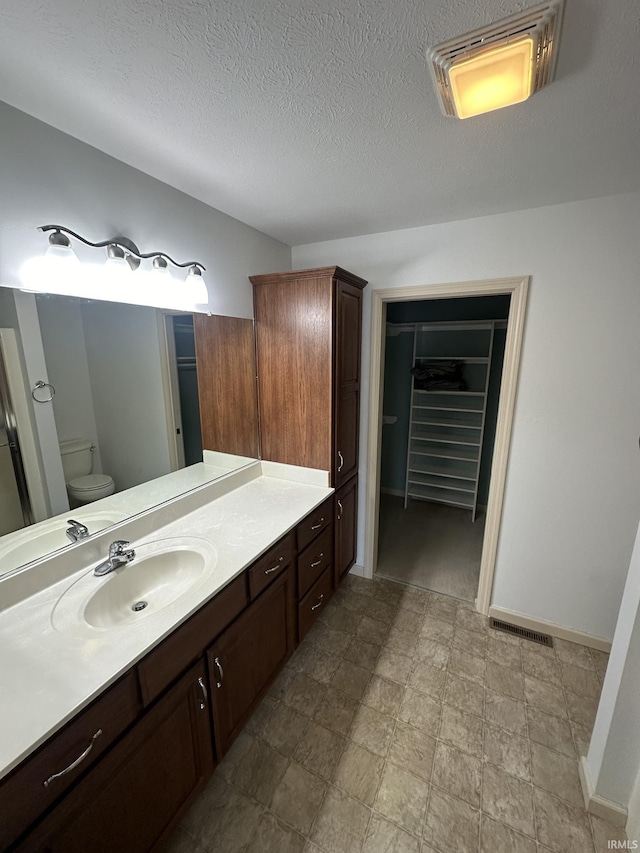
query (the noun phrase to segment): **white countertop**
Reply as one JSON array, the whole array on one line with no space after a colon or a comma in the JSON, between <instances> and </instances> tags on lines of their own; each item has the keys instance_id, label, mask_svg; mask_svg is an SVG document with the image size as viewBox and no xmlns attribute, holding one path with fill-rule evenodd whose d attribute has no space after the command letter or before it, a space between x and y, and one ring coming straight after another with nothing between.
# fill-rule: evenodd
<instances>
[{"instance_id":1,"label":"white countertop","mask_svg":"<svg viewBox=\"0 0 640 853\"><path fill-rule=\"evenodd\" d=\"M328 481L327 474L264 463L255 470L254 478L228 491L197 509L131 542L132 547L175 537L195 537L211 543L217 552L217 566L205 583L197 588L197 595L186 595L134 626L100 629L83 626L81 631L56 629L51 618L54 607L65 591L95 566L95 547L87 549L87 563L81 568L0 612L0 778L7 773L205 603L334 491L319 483ZM128 526L123 524L111 538L127 538ZM46 561L24 572L47 572ZM135 561L119 571L135 571ZM0 601L5 581L0 578ZM106 578L95 578L96 586Z\"/></svg>"}]
</instances>

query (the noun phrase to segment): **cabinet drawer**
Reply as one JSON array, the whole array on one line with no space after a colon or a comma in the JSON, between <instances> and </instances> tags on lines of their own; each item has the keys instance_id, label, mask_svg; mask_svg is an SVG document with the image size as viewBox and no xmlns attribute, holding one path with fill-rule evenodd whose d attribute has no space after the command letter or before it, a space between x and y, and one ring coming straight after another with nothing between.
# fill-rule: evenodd
<instances>
[{"instance_id":1,"label":"cabinet drawer","mask_svg":"<svg viewBox=\"0 0 640 853\"><path fill-rule=\"evenodd\" d=\"M328 566L320 577L299 604L299 641L301 642L318 617L323 611L332 594L332 567Z\"/></svg>"},{"instance_id":2,"label":"cabinet drawer","mask_svg":"<svg viewBox=\"0 0 640 853\"><path fill-rule=\"evenodd\" d=\"M299 556L297 564L298 576L298 595L301 600L316 580L322 573L326 567L332 563L333 529L331 523L318 537L311 542Z\"/></svg>"},{"instance_id":3,"label":"cabinet drawer","mask_svg":"<svg viewBox=\"0 0 640 853\"><path fill-rule=\"evenodd\" d=\"M246 576L243 572L166 639L139 663L137 668L143 703L146 707L154 699L186 669L206 648L247 606Z\"/></svg>"},{"instance_id":4,"label":"cabinet drawer","mask_svg":"<svg viewBox=\"0 0 640 853\"><path fill-rule=\"evenodd\" d=\"M110 745L138 717L139 703L135 674L131 672L108 690L13 772L0 786L0 849L4 849L81 775L101 756Z\"/></svg>"},{"instance_id":5,"label":"cabinet drawer","mask_svg":"<svg viewBox=\"0 0 640 853\"><path fill-rule=\"evenodd\" d=\"M295 554L295 537L292 532L281 540L255 563L248 569L250 599L253 601L291 562Z\"/></svg>"},{"instance_id":6,"label":"cabinet drawer","mask_svg":"<svg viewBox=\"0 0 640 853\"><path fill-rule=\"evenodd\" d=\"M306 517L297 527L297 538L298 552L302 551L318 534L332 522L333 516L333 494Z\"/></svg>"}]
</instances>

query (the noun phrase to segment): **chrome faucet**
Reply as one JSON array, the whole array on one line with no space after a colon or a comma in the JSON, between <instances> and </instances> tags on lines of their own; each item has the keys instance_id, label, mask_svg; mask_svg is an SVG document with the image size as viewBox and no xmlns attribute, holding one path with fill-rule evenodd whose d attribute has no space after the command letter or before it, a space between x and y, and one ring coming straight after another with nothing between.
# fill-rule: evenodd
<instances>
[{"instance_id":1,"label":"chrome faucet","mask_svg":"<svg viewBox=\"0 0 640 853\"><path fill-rule=\"evenodd\" d=\"M109 545L108 559L94 568L94 575L98 577L104 576L118 568L131 562L135 557L135 550L125 550L130 543L124 540L116 540Z\"/></svg>"},{"instance_id":2,"label":"chrome faucet","mask_svg":"<svg viewBox=\"0 0 640 853\"><path fill-rule=\"evenodd\" d=\"M72 543L74 543L89 536L89 531L87 527L81 523L70 519L67 523L72 526L66 530L66 534Z\"/></svg>"}]
</instances>

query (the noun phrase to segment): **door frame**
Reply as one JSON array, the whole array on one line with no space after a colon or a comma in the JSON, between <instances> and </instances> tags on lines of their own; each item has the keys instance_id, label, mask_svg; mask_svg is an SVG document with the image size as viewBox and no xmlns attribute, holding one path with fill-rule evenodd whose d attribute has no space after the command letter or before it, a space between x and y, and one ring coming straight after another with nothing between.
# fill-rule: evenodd
<instances>
[{"instance_id":1,"label":"door frame","mask_svg":"<svg viewBox=\"0 0 640 853\"><path fill-rule=\"evenodd\" d=\"M377 564L381 452L386 324L386 307L389 302L502 295L511 295L508 319L505 351L484 535L476 608L481 613L488 615L492 595L498 542L502 513L525 321L528 290L530 278L526 276L509 278L412 286L408 287L372 290L368 430L368 447L366 475L365 514L365 545L364 576L373 577Z\"/></svg>"},{"instance_id":2,"label":"door frame","mask_svg":"<svg viewBox=\"0 0 640 853\"><path fill-rule=\"evenodd\" d=\"M166 309L156 309L158 325L160 365L165 408L165 415L170 466L172 472L183 469L185 465L184 446L182 430L177 363L173 325L173 317L191 313L190 312Z\"/></svg>"}]
</instances>

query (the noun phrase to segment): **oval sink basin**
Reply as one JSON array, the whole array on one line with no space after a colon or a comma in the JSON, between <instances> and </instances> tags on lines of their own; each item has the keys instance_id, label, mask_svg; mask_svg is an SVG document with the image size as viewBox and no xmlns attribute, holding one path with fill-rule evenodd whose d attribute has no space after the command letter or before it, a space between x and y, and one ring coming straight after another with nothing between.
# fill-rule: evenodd
<instances>
[{"instance_id":1,"label":"oval sink basin","mask_svg":"<svg viewBox=\"0 0 640 853\"><path fill-rule=\"evenodd\" d=\"M52 616L53 625L57 630L65 632L88 627L103 630L132 626L144 621L194 592L209 579L217 564L217 552L209 542L190 537L184 537L143 544L135 548L136 556L133 561L102 577L96 577L92 570L77 581L62 595L55 607Z\"/></svg>"}]
</instances>

